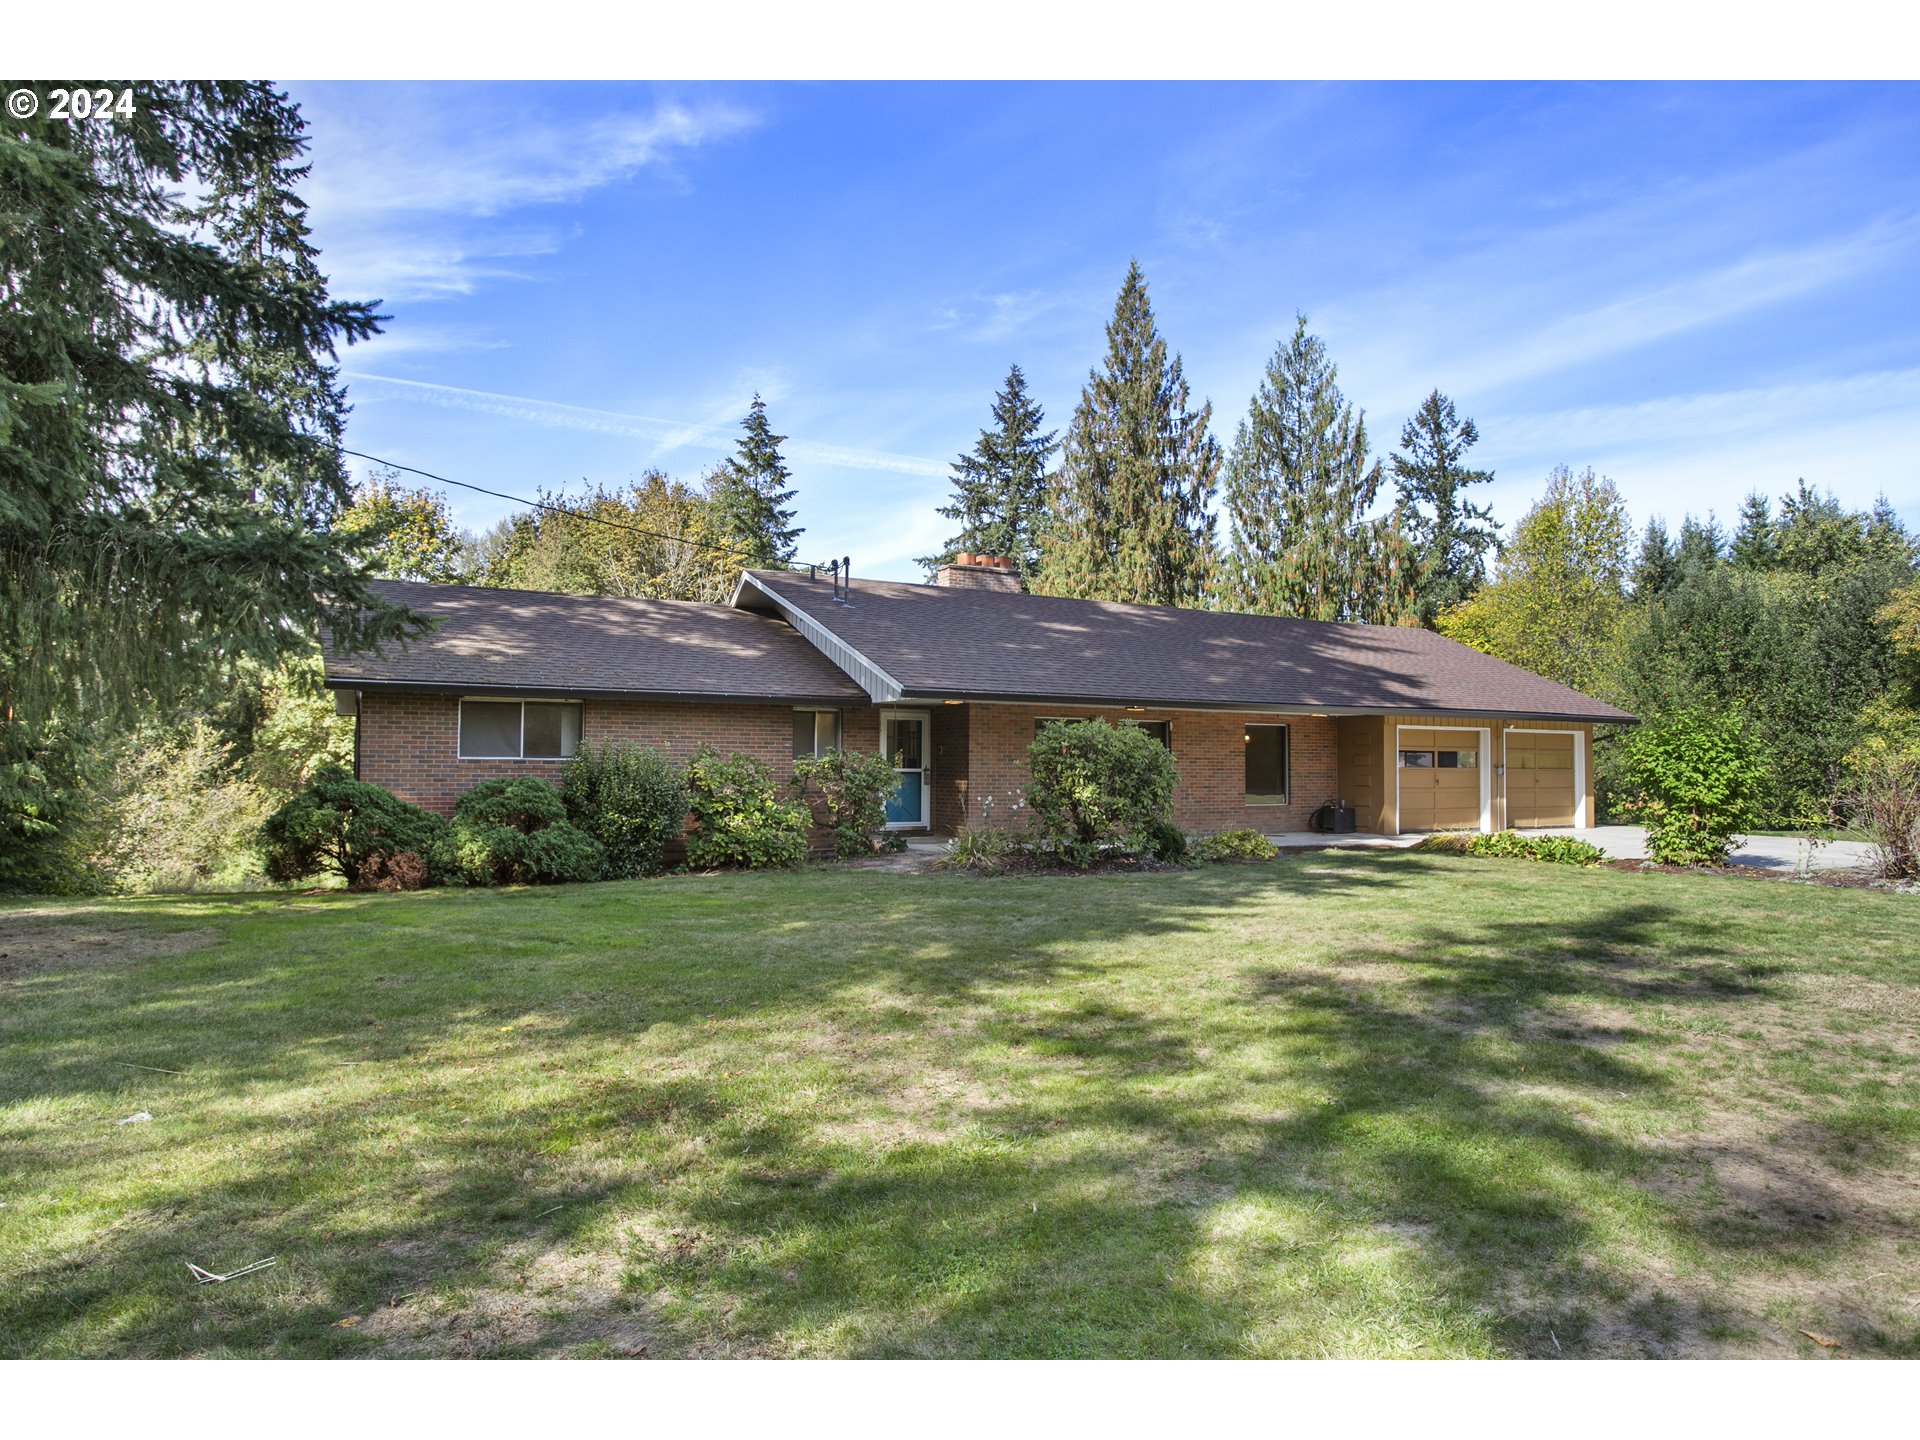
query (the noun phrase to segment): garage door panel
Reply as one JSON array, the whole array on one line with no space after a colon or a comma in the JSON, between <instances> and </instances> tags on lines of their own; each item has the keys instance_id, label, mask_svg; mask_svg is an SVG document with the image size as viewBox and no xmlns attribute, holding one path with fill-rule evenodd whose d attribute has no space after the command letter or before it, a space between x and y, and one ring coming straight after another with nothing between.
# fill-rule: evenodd
<instances>
[{"instance_id":1,"label":"garage door panel","mask_svg":"<svg viewBox=\"0 0 1920 1440\"><path fill-rule=\"evenodd\" d=\"M1563 827L1574 825L1577 802L1575 782L1575 746L1578 738L1572 733L1509 733L1506 740L1507 762L1508 826L1515 828Z\"/></svg>"},{"instance_id":2,"label":"garage door panel","mask_svg":"<svg viewBox=\"0 0 1920 1440\"><path fill-rule=\"evenodd\" d=\"M1398 741L1398 774L1400 801L1400 828L1404 831L1479 828L1481 810L1478 732L1471 731L1402 729Z\"/></svg>"}]
</instances>

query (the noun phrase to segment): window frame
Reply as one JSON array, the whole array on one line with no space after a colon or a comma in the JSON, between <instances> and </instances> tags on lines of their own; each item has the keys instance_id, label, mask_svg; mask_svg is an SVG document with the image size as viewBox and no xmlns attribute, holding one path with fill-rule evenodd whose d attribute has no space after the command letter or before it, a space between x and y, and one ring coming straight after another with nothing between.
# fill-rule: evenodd
<instances>
[{"instance_id":1,"label":"window frame","mask_svg":"<svg viewBox=\"0 0 1920 1440\"><path fill-rule=\"evenodd\" d=\"M1169 752L1173 754L1172 733L1172 723L1170 719L1154 720L1138 720L1131 717L1123 717L1117 724L1151 731L1154 727L1165 731L1164 737L1154 736ZM1035 717L1035 739L1043 726L1050 723L1079 723L1103 717L1095 716L1077 716L1046 715Z\"/></svg>"},{"instance_id":2,"label":"window frame","mask_svg":"<svg viewBox=\"0 0 1920 1440\"><path fill-rule=\"evenodd\" d=\"M1291 806L1291 764L1292 760L1291 725L1286 722L1245 722L1243 728L1243 804L1252 807ZM1252 739L1250 732L1257 729L1281 731L1280 780L1281 792L1278 797L1256 796L1247 788L1245 764L1251 753Z\"/></svg>"},{"instance_id":3,"label":"window frame","mask_svg":"<svg viewBox=\"0 0 1920 1440\"><path fill-rule=\"evenodd\" d=\"M529 756L525 754L526 724L525 708L528 704L569 706L578 708L581 723L575 751L585 741L584 700L550 696L521 697L493 695L460 696L456 708L456 760L463 762L490 763L562 763L571 758L571 753L552 756ZM473 755L465 752L464 709L469 704L517 705L519 709L519 723L517 739L518 753L511 755Z\"/></svg>"},{"instance_id":4,"label":"window frame","mask_svg":"<svg viewBox=\"0 0 1920 1440\"><path fill-rule=\"evenodd\" d=\"M797 706L792 709L797 721L799 715L806 714L814 716L814 731L813 750L805 758L795 750L791 758L796 761L802 758L822 759L826 753L845 749L845 719L843 709L836 707ZM831 715L834 719L833 729L834 743L823 750L819 744L819 719L820 715Z\"/></svg>"}]
</instances>

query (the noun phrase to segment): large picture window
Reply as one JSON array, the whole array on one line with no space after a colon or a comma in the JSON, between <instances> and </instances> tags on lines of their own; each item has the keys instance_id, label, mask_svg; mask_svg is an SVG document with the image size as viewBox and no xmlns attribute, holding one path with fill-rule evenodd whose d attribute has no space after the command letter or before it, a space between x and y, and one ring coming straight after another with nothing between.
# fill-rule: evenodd
<instances>
[{"instance_id":1,"label":"large picture window","mask_svg":"<svg viewBox=\"0 0 1920 1440\"><path fill-rule=\"evenodd\" d=\"M582 737L584 704L577 701L462 700L459 712L458 756L463 759L565 759L574 754Z\"/></svg>"},{"instance_id":2,"label":"large picture window","mask_svg":"<svg viewBox=\"0 0 1920 1440\"><path fill-rule=\"evenodd\" d=\"M1249 805L1284 804L1288 801L1288 730L1285 725L1246 725L1245 730L1245 800Z\"/></svg>"},{"instance_id":3,"label":"large picture window","mask_svg":"<svg viewBox=\"0 0 1920 1440\"><path fill-rule=\"evenodd\" d=\"M840 748L840 712L836 710L797 710L794 714L793 737L793 758L818 758Z\"/></svg>"}]
</instances>

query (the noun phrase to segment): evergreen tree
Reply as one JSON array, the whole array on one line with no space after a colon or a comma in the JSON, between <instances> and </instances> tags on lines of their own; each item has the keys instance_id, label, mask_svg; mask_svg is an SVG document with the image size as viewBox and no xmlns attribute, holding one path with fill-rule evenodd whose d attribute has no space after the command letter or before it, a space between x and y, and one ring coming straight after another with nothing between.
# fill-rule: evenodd
<instances>
[{"instance_id":1,"label":"evergreen tree","mask_svg":"<svg viewBox=\"0 0 1920 1440\"><path fill-rule=\"evenodd\" d=\"M1671 589L1678 580L1680 572L1677 557L1663 520L1657 517L1648 522L1631 575L1631 586L1635 600L1649 601Z\"/></svg>"},{"instance_id":2,"label":"evergreen tree","mask_svg":"<svg viewBox=\"0 0 1920 1440\"><path fill-rule=\"evenodd\" d=\"M1218 443L1209 433L1211 404L1192 408L1180 357L1169 360L1165 341L1158 333L1140 266L1133 261L1124 280L1107 333L1108 353L1104 366L1089 375L1069 431L1042 538L1039 573L1033 588L1041 593L1152 604L1196 606L1207 598L1215 566L1214 518L1208 505L1216 488L1221 459Z\"/></svg>"},{"instance_id":3,"label":"evergreen tree","mask_svg":"<svg viewBox=\"0 0 1920 1440\"><path fill-rule=\"evenodd\" d=\"M1230 609L1316 619L1403 623L1417 615L1416 572L1412 551L1394 516L1367 518L1383 484L1379 462L1369 463L1365 424L1338 388L1336 368L1302 316L1290 341L1278 347L1237 433L1227 468L1225 503L1231 527L1221 600ZM1447 438L1450 452L1459 439L1454 433Z\"/></svg>"},{"instance_id":4,"label":"evergreen tree","mask_svg":"<svg viewBox=\"0 0 1920 1440\"><path fill-rule=\"evenodd\" d=\"M1489 506L1475 506L1463 496L1468 486L1492 482L1493 472L1467 467L1464 455L1479 439L1473 420L1457 418L1453 402L1435 389L1403 427L1400 452L1391 457L1401 524L1414 555L1419 619L1430 627L1439 612L1467 599L1486 581L1486 558L1498 548L1498 531Z\"/></svg>"},{"instance_id":5,"label":"evergreen tree","mask_svg":"<svg viewBox=\"0 0 1920 1440\"><path fill-rule=\"evenodd\" d=\"M796 513L789 505L797 493L791 485L792 476L778 448L788 437L773 434L762 398L756 393L742 425L743 433L734 456L724 463L709 480L708 495L715 531L722 544L734 550L744 568L772 568L792 562L802 528L791 525Z\"/></svg>"},{"instance_id":6,"label":"evergreen tree","mask_svg":"<svg viewBox=\"0 0 1920 1440\"><path fill-rule=\"evenodd\" d=\"M417 617L376 600L365 584L363 536L335 525L351 495L337 449L346 414L333 349L377 332L373 307L330 298L296 189L306 177L304 122L286 97L263 83L143 83L135 117L111 123L67 123L42 112L0 128L0 403L0 871L0 883L35 883L25 851L38 837L57 838L66 808L40 776L76 773L48 747L81 740L95 723L192 690L212 690L246 657L270 665L327 629L341 649L363 649L409 632Z\"/></svg>"},{"instance_id":7,"label":"evergreen tree","mask_svg":"<svg viewBox=\"0 0 1920 1440\"><path fill-rule=\"evenodd\" d=\"M1042 433L1043 409L1030 395L1020 366L1014 364L992 405L993 427L983 430L972 452L953 462L952 501L937 512L962 525L940 554L919 561L931 571L964 551L1011 558L1024 587L1031 584L1039 563L1039 534L1044 525L1049 487L1048 460L1058 448L1055 430Z\"/></svg>"},{"instance_id":8,"label":"evergreen tree","mask_svg":"<svg viewBox=\"0 0 1920 1440\"><path fill-rule=\"evenodd\" d=\"M1711 512L1703 523L1690 514L1684 517L1675 552L1675 562L1678 573L1683 577L1716 569L1725 558L1726 538L1716 518Z\"/></svg>"},{"instance_id":9,"label":"evergreen tree","mask_svg":"<svg viewBox=\"0 0 1920 1440\"><path fill-rule=\"evenodd\" d=\"M1777 553L1769 499L1759 491L1750 492L1742 504L1736 528L1729 549L1728 560L1737 567L1750 572L1772 568Z\"/></svg>"}]
</instances>

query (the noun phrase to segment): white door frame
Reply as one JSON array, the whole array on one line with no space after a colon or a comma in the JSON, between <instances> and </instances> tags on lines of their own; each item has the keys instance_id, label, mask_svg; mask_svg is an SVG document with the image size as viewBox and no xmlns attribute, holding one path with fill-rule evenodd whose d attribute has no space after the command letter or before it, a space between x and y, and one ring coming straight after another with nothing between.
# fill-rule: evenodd
<instances>
[{"instance_id":1,"label":"white door frame","mask_svg":"<svg viewBox=\"0 0 1920 1440\"><path fill-rule=\"evenodd\" d=\"M931 789L931 712L926 710L887 708L879 711L879 750L883 759L890 759L885 748L888 719L893 718L917 720L921 726L921 812L918 821L887 821L886 829L917 829L930 828Z\"/></svg>"},{"instance_id":2,"label":"white door frame","mask_svg":"<svg viewBox=\"0 0 1920 1440\"><path fill-rule=\"evenodd\" d=\"M1573 828L1578 831L1587 829L1586 818L1587 811L1586 754L1588 734L1576 729L1556 729L1534 726L1507 726L1503 732L1501 773L1503 798L1509 794L1506 784L1509 770L1506 737L1514 733L1569 735L1573 737L1575 800ZM1507 817L1508 828L1512 828L1510 812Z\"/></svg>"},{"instance_id":3,"label":"white door frame","mask_svg":"<svg viewBox=\"0 0 1920 1440\"><path fill-rule=\"evenodd\" d=\"M1475 733L1478 737L1478 767L1480 774L1480 805L1479 828L1482 833L1491 833L1491 727L1423 724L1416 722L1396 722L1392 760L1395 773L1395 834L1406 833L1406 828L1401 821L1400 796L1400 777L1402 770L1399 759L1401 732L1408 729L1420 729L1425 731Z\"/></svg>"}]
</instances>

